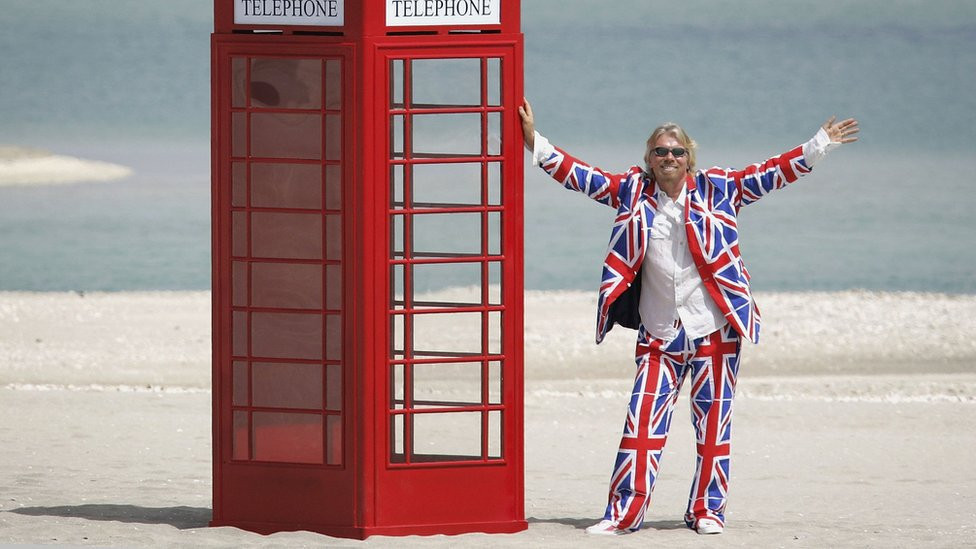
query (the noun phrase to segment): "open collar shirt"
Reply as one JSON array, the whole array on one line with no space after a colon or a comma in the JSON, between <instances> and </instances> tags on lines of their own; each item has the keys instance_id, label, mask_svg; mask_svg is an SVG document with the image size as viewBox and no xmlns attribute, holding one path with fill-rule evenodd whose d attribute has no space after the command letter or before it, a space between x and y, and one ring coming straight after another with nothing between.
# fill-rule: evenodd
<instances>
[{"instance_id":1,"label":"open collar shirt","mask_svg":"<svg viewBox=\"0 0 976 549\"><path fill-rule=\"evenodd\" d=\"M679 324L683 325L689 338L693 339L710 334L726 324L726 319L706 290L689 247L684 222L686 189L682 188L677 199L673 200L661 188L655 190L658 208L650 229L647 252L642 262L639 310L642 324L654 338L671 341L678 334Z\"/></svg>"}]
</instances>

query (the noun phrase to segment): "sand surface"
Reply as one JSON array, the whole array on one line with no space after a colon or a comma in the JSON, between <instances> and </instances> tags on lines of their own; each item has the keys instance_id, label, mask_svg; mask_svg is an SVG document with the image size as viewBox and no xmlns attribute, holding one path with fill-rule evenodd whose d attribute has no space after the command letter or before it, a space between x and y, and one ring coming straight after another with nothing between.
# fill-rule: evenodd
<instances>
[{"instance_id":1,"label":"sand surface","mask_svg":"<svg viewBox=\"0 0 976 549\"><path fill-rule=\"evenodd\" d=\"M736 407L731 489L725 534L702 539L681 524L694 459L686 396L681 400L644 530L626 537L591 539L581 532L600 515L632 375L633 332L616 328L603 346L593 345L594 297L584 292L529 292L526 296L526 514L530 529L518 534L390 538L377 536L360 543L300 531L263 536L232 528L208 528L211 500L209 294L205 292L0 294L0 545L37 544L113 547L296 547L308 546L439 547L644 547L658 544L671 547L959 547L976 545L976 365L976 296L860 292L758 295L764 318L763 344L745 347Z\"/></svg>"}]
</instances>

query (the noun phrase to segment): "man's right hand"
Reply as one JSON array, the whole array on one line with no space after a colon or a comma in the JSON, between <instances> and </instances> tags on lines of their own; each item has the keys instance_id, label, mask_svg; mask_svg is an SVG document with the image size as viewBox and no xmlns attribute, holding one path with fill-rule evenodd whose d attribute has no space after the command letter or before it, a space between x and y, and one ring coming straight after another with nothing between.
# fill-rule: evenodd
<instances>
[{"instance_id":1,"label":"man's right hand","mask_svg":"<svg viewBox=\"0 0 976 549\"><path fill-rule=\"evenodd\" d=\"M525 146L530 152L534 150L534 139L535 127L534 118L530 104L527 99L523 99L523 105L519 106L518 111L521 121Z\"/></svg>"}]
</instances>

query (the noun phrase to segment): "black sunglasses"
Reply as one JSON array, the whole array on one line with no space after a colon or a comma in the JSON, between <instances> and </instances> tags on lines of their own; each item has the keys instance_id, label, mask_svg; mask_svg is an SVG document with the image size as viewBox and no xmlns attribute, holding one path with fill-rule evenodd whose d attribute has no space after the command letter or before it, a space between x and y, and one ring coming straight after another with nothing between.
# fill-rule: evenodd
<instances>
[{"instance_id":1,"label":"black sunglasses","mask_svg":"<svg viewBox=\"0 0 976 549\"><path fill-rule=\"evenodd\" d=\"M682 147L669 148L663 147L657 147L652 150L656 157L666 157L669 152L676 158L682 157L686 155L688 151Z\"/></svg>"}]
</instances>

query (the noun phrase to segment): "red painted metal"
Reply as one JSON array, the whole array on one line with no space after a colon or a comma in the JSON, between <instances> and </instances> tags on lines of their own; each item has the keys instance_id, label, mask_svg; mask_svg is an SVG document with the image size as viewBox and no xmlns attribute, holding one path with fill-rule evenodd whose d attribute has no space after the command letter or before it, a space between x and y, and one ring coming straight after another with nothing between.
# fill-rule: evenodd
<instances>
[{"instance_id":1,"label":"red painted metal","mask_svg":"<svg viewBox=\"0 0 976 549\"><path fill-rule=\"evenodd\" d=\"M214 525L232 525L260 532L306 530L359 539L375 534L390 535L518 531L525 528L523 499L522 272L522 142L515 112L522 96L522 48L518 0L502 0L501 24L477 27L385 27L383 1L346 2L344 27L283 27L233 24L233 1L215 0L215 32L212 38L213 385ZM459 63L480 81L478 101L419 104L410 94L437 63ZM420 195L428 170L462 173L481 187L472 197ZM476 150L423 150L445 124L474 120ZM425 295L422 283L440 272L474 282L463 298ZM457 345L435 339L440 327L465 324Z\"/></svg>"}]
</instances>

